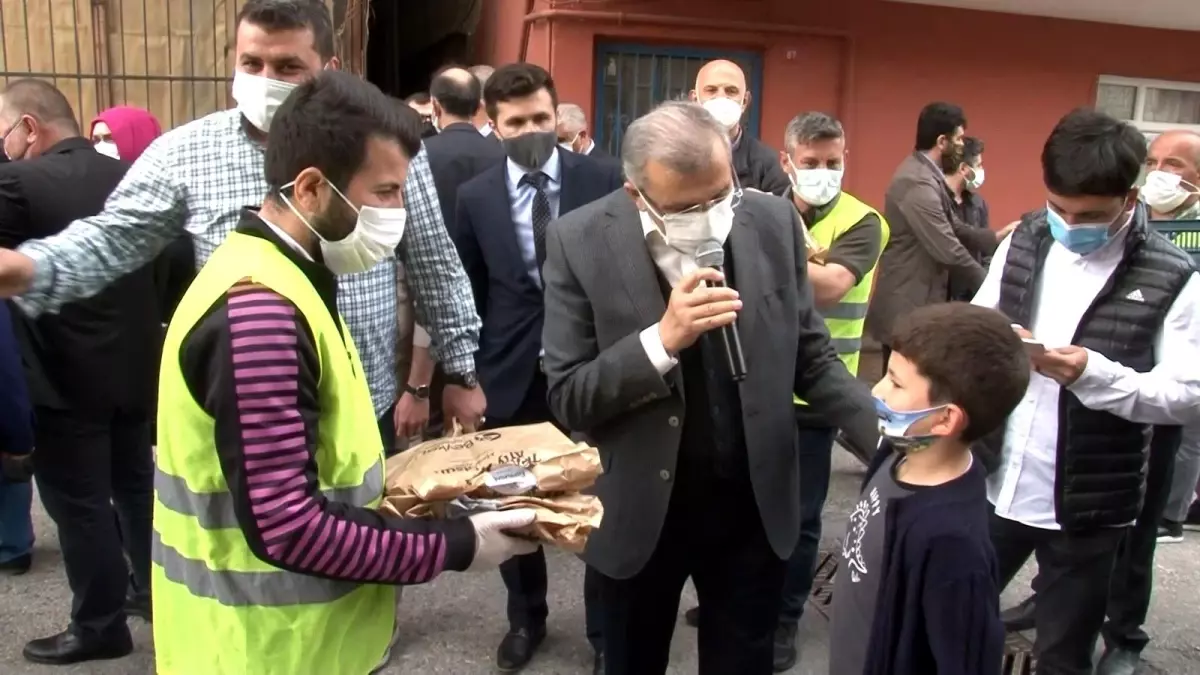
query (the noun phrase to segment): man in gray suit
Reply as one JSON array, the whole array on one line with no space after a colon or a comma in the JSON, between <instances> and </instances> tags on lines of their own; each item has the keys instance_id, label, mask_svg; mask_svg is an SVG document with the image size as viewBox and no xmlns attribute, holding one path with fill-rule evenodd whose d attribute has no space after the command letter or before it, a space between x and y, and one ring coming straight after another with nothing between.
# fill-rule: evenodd
<instances>
[{"instance_id":1,"label":"man in gray suit","mask_svg":"<svg viewBox=\"0 0 1200 675\"><path fill-rule=\"evenodd\" d=\"M551 410L571 430L584 433L600 450L605 472L595 488L605 507L604 525L593 534L583 558L597 569L608 675L665 673L681 589L690 575L704 607L699 626L701 672L754 675L772 672L772 642L786 561L795 547L799 525L798 471L792 393L798 394L864 446L875 447L877 422L870 393L843 367L812 301L797 214L788 203L772 195L742 192L734 177L726 130L703 108L692 103L670 102L631 124L622 147L626 188L558 219L548 232L543 341ZM748 375L741 383L732 380L716 329L737 322ZM695 269L696 248L714 239L725 246L725 270ZM710 286L724 277L730 288Z\"/></svg>"}]
</instances>

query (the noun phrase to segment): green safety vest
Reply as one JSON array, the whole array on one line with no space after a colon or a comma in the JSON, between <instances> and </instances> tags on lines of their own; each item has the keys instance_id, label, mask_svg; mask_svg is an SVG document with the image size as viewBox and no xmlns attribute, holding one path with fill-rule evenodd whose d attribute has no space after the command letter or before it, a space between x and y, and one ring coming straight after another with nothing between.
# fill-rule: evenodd
<instances>
[{"instance_id":1,"label":"green safety vest","mask_svg":"<svg viewBox=\"0 0 1200 675\"><path fill-rule=\"evenodd\" d=\"M214 421L190 393L179 364L182 340L238 280L248 279L275 291L295 304L311 330L318 351L320 412L316 457L318 484L328 499L364 507L378 506L383 494L383 450L369 392L356 349L339 317L332 316L308 278L270 241L234 232L216 251L193 282L174 315L167 333L160 375L152 569L153 628L158 675L366 675L380 663L388 649L395 624L396 594L394 586L333 581L283 570L255 557L236 521L233 496L228 487L215 448Z\"/></svg>"},{"instance_id":2,"label":"green safety vest","mask_svg":"<svg viewBox=\"0 0 1200 675\"><path fill-rule=\"evenodd\" d=\"M857 375L864 327L877 261L863 276L860 282L848 291L836 306L821 310L827 329L840 358L852 375ZM882 214L848 193L842 192L833 208L823 219L809 227L809 234L824 248L829 249L839 237L869 214L875 215L881 221L881 252L887 244L890 234L889 226ZM794 404L807 405L804 401L794 395Z\"/></svg>"}]
</instances>

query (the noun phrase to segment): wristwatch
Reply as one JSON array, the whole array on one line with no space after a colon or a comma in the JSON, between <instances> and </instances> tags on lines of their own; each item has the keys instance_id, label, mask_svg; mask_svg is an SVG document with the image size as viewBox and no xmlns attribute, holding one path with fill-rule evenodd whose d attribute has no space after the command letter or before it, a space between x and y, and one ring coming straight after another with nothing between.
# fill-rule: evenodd
<instances>
[{"instance_id":1,"label":"wristwatch","mask_svg":"<svg viewBox=\"0 0 1200 675\"><path fill-rule=\"evenodd\" d=\"M469 371L462 373L445 373L445 380L446 384L460 387L468 389L474 389L478 387L478 379L475 371Z\"/></svg>"},{"instance_id":2,"label":"wristwatch","mask_svg":"<svg viewBox=\"0 0 1200 675\"><path fill-rule=\"evenodd\" d=\"M409 393L416 399L420 401L428 400L430 396L430 385L421 385L414 388L406 383L404 387L405 392Z\"/></svg>"}]
</instances>

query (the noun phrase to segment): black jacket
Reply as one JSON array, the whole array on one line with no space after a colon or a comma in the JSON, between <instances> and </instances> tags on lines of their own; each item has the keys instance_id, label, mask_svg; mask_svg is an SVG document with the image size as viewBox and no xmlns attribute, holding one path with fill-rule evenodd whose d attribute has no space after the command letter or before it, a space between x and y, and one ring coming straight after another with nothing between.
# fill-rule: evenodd
<instances>
[{"instance_id":1,"label":"black jacket","mask_svg":"<svg viewBox=\"0 0 1200 675\"><path fill-rule=\"evenodd\" d=\"M154 397L154 381L159 361L161 326L151 264L114 282L94 297L65 305L59 314L45 314L32 321L20 314L14 317L34 405L62 410L108 411L116 407L137 411L149 410ZM37 158L0 164L0 247L14 247L28 240L54 235L74 221L101 212L108 196L124 176L127 164L95 152L88 140L78 137L61 141Z\"/></svg>"},{"instance_id":2,"label":"black jacket","mask_svg":"<svg viewBox=\"0 0 1200 675\"><path fill-rule=\"evenodd\" d=\"M784 195L790 187L790 182L780 165L778 152L758 140L747 135L743 128L742 134L733 147L733 162L737 177L743 188L751 188L776 195Z\"/></svg>"},{"instance_id":3,"label":"black jacket","mask_svg":"<svg viewBox=\"0 0 1200 675\"><path fill-rule=\"evenodd\" d=\"M941 486L926 488L887 504L884 563L871 630L864 675L1000 675L1005 637L999 614L1000 579L995 553L988 535L989 508L986 496L986 471L978 461L966 474ZM885 441L877 453L864 480L864 489L894 449Z\"/></svg>"},{"instance_id":4,"label":"black jacket","mask_svg":"<svg viewBox=\"0 0 1200 675\"><path fill-rule=\"evenodd\" d=\"M1145 485L1144 469L1153 427L1087 408L1068 388L1061 388L1059 398L1059 433L1056 465L1055 502L1057 522L1067 531L1128 524L1139 517ZM1145 208L1139 205L1127 233L1123 258L1082 317L1071 344L1087 348L1139 372L1151 371L1155 365L1154 342L1167 313L1194 270L1191 258L1149 227ZM1029 327L1043 263L1053 242L1043 209L1025 217L1013 234L1002 277L999 309L1013 322ZM999 457L1003 446L1003 428L986 440L990 456Z\"/></svg>"},{"instance_id":5,"label":"black jacket","mask_svg":"<svg viewBox=\"0 0 1200 675\"><path fill-rule=\"evenodd\" d=\"M506 158L503 146L494 139L481 135L476 127L467 123L454 123L447 126L436 136L425 139L424 144L446 227L451 234L455 232L454 221L458 187Z\"/></svg>"}]
</instances>

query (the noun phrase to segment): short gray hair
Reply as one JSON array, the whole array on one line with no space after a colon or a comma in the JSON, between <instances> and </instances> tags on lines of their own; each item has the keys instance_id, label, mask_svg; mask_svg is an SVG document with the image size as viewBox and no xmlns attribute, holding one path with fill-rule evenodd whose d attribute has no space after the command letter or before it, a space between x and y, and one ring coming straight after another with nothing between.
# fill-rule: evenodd
<instances>
[{"instance_id":1,"label":"short gray hair","mask_svg":"<svg viewBox=\"0 0 1200 675\"><path fill-rule=\"evenodd\" d=\"M495 68L489 65L483 64L479 64L471 67L467 69L478 81L482 89L485 86L488 80L494 72Z\"/></svg>"},{"instance_id":2,"label":"short gray hair","mask_svg":"<svg viewBox=\"0 0 1200 675\"><path fill-rule=\"evenodd\" d=\"M790 121L785 130L784 139L784 148L789 155L800 145L806 145L816 142L844 138L845 134L843 126L836 118L822 112L812 111L798 115Z\"/></svg>"},{"instance_id":3,"label":"short gray hair","mask_svg":"<svg viewBox=\"0 0 1200 675\"><path fill-rule=\"evenodd\" d=\"M624 173L636 186L644 185L644 168L652 159L681 174L691 174L706 169L712 160L713 144L719 138L729 148L728 131L705 109L697 103L669 101L661 104L649 113L635 120L625 131L621 152Z\"/></svg>"},{"instance_id":4,"label":"short gray hair","mask_svg":"<svg viewBox=\"0 0 1200 675\"><path fill-rule=\"evenodd\" d=\"M587 121L586 114L580 106L572 103L561 103L558 108L557 113L559 122L563 124L569 129L575 129L582 130L587 128Z\"/></svg>"}]
</instances>

